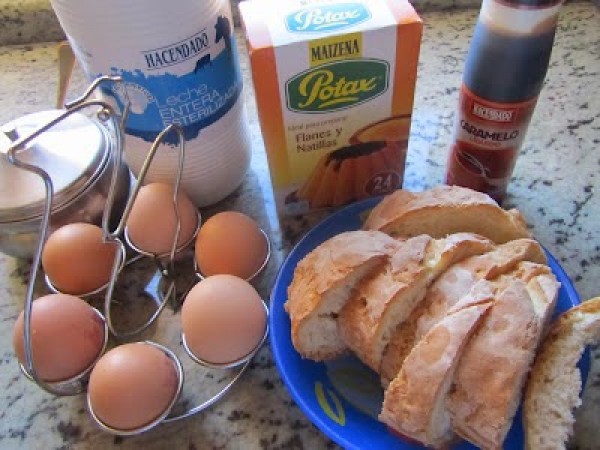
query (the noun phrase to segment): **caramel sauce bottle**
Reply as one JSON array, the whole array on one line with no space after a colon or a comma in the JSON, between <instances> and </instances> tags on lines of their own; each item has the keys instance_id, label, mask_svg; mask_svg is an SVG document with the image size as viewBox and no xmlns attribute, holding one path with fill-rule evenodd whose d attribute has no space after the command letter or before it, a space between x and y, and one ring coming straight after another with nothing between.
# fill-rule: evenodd
<instances>
[{"instance_id":1,"label":"caramel sauce bottle","mask_svg":"<svg viewBox=\"0 0 600 450\"><path fill-rule=\"evenodd\" d=\"M468 53L464 74L459 96L459 108L454 139L447 163L446 184L465 186L486 193L500 203L504 200L513 169L546 75L553 44L559 10L563 0L484 0Z\"/></svg>"}]
</instances>

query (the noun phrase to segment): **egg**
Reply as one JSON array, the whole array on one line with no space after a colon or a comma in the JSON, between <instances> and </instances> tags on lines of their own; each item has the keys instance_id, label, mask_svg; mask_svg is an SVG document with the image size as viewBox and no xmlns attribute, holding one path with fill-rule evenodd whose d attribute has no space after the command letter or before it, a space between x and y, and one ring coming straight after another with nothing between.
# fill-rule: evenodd
<instances>
[{"instance_id":1,"label":"egg","mask_svg":"<svg viewBox=\"0 0 600 450\"><path fill-rule=\"evenodd\" d=\"M207 276L218 274L228 274L237 276L244 279L250 279L260 270L268 255L268 241L254 220L244 214L233 211L225 211L217 214L208 219L199 231L195 244L195 256L199 271L202 275Z\"/></svg>"},{"instance_id":2,"label":"egg","mask_svg":"<svg viewBox=\"0 0 600 450\"><path fill-rule=\"evenodd\" d=\"M251 353L261 341L265 333L267 317L264 305L258 293L246 280L230 275L214 275L199 282L191 289L184 301L181 313L182 329L188 349L198 359L214 364L225 364L237 361Z\"/></svg>"},{"instance_id":3,"label":"egg","mask_svg":"<svg viewBox=\"0 0 600 450\"><path fill-rule=\"evenodd\" d=\"M44 246L42 256L42 267L51 282L58 291L69 294L82 295L96 290L109 282L114 261L118 246L113 242L104 242L102 231L98 226L87 223L74 223L60 227L50 235Z\"/></svg>"},{"instance_id":4,"label":"egg","mask_svg":"<svg viewBox=\"0 0 600 450\"><path fill-rule=\"evenodd\" d=\"M171 250L177 225L177 218L173 201L174 186L163 183L152 183L142 187L138 193L128 219L126 232L131 244L143 252L158 255L168 254ZM195 206L186 194L181 189L178 194L177 201L180 219L180 230L177 244L178 248L191 241L198 226L198 214Z\"/></svg>"},{"instance_id":5,"label":"egg","mask_svg":"<svg viewBox=\"0 0 600 450\"><path fill-rule=\"evenodd\" d=\"M91 306L84 301L77 297L65 294L50 294L37 299L32 303L31 318L31 342L34 367L40 379L50 382L62 381L75 377L90 367L102 352L105 340L105 323ZM19 362L26 368L24 329L24 312L20 313L13 329L13 346Z\"/></svg>"},{"instance_id":6,"label":"egg","mask_svg":"<svg viewBox=\"0 0 600 450\"><path fill-rule=\"evenodd\" d=\"M153 345L145 342L138 342L121 345L112 349L103 355L94 367L91 373L88 388L88 404L94 415L104 424L114 429L123 431L134 430L149 424L156 420L167 411L178 393L179 377L175 364L165 352Z\"/></svg>"}]
</instances>

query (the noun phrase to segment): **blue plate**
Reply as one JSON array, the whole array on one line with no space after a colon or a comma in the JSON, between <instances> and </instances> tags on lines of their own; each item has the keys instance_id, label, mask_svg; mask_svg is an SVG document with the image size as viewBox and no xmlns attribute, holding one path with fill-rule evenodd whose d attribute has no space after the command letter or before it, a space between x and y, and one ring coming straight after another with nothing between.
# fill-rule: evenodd
<instances>
[{"instance_id":1,"label":"blue plate","mask_svg":"<svg viewBox=\"0 0 600 450\"><path fill-rule=\"evenodd\" d=\"M354 357L349 356L325 363L318 363L301 358L292 345L290 331L290 320L283 307L287 297L287 289L291 282L296 265L307 254L324 241L342 232L360 229L365 215L381 199L375 198L350 205L334 213L306 234L291 252L281 267L272 292L270 307L270 337L275 363L288 390L295 401L311 421L332 440L346 449L422 449L423 447L403 440L394 435L386 426L377 420L383 399L383 392L377 375ZM555 313L557 315L580 303L579 297L571 281L555 258L547 252L548 263L561 285ZM505 442L505 449L522 448L524 439L519 410ZM589 354L586 354L579 365L585 380L589 368ZM464 442L454 447L459 450L476 448Z\"/></svg>"}]
</instances>

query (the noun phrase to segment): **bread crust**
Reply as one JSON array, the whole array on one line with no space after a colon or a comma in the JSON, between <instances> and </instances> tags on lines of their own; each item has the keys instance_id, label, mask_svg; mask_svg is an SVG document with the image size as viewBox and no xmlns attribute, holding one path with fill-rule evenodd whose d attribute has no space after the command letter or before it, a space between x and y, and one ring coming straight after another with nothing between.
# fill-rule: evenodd
<instances>
[{"instance_id":1,"label":"bread crust","mask_svg":"<svg viewBox=\"0 0 600 450\"><path fill-rule=\"evenodd\" d=\"M399 249L388 261L385 268L359 285L352 296L340 312L338 319L338 328L341 338L352 351L366 364L378 373L379 367L379 358L374 352L375 342L380 336L381 329L387 312L393 307L394 302L402 300L411 294L413 298L405 301L416 302L419 294L415 292L420 288L424 292L427 272L424 262L426 251L432 239L428 236L420 236L402 242Z\"/></svg>"},{"instance_id":2,"label":"bread crust","mask_svg":"<svg viewBox=\"0 0 600 450\"><path fill-rule=\"evenodd\" d=\"M498 246L486 253L470 257L453 265L436 280L428 290L425 297L411 313L410 317L394 331L394 334L384 353L380 367L380 372L384 386L397 374L404 360L414 345L434 324L438 322L459 299L466 295L477 281L483 279L491 280L510 271L522 261L530 261L535 263L542 264L546 262L546 257L540 245L534 239L518 239Z\"/></svg>"},{"instance_id":3,"label":"bread crust","mask_svg":"<svg viewBox=\"0 0 600 450\"><path fill-rule=\"evenodd\" d=\"M470 233L459 233L437 241L424 235L411 238L401 243L398 251L389 260L385 269L360 284L351 298L340 312L338 319L338 327L340 335L349 348L364 362L375 371L379 373L382 356L395 328L406 319L414 308L424 297L427 287L441 272L454 263L474 254L481 254L492 248L492 244L489 240Z\"/></svg>"},{"instance_id":4,"label":"bread crust","mask_svg":"<svg viewBox=\"0 0 600 450\"><path fill-rule=\"evenodd\" d=\"M300 261L295 270L293 279L288 289L288 298L284 306L291 319L292 342L297 351L302 355L316 360L320 360L334 357L342 353L344 348L327 351L322 351L318 348L311 348L310 343L302 339L301 334L302 329L310 320L320 320L316 315L322 306L323 297L332 290L344 285L351 276L366 265L371 265L375 268L382 266L387 260L398 249L398 242L383 233L375 231L363 231L359 230L342 233L321 244ZM339 311L332 311L333 315Z\"/></svg>"},{"instance_id":5,"label":"bread crust","mask_svg":"<svg viewBox=\"0 0 600 450\"><path fill-rule=\"evenodd\" d=\"M534 275L539 268L531 266L501 277L493 283L498 291L494 304L476 333L467 345L456 373L454 388L448 402L455 432L481 448L490 449L500 449L521 399L522 389L542 335L544 325L554 306L559 287L552 274ZM531 293L527 285L538 277L551 277L555 283L552 298L531 298L539 292Z\"/></svg>"},{"instance_id":6,"label":"bread crust","mask_svg":"<svg viewBox=\"0 0 600 450\"><path fill-rule=\"evenodd\" d=\"M379 417L384 422L401 433L426 445L436 448L441 448L451 441L453 435L449 416L445 406L447 393L461 353L481 318L492 304L493 296L489 295L480 298L475 302L450 313L431 329L427 334L413 349L405 361L398 375L393 379L385 393L382 411Z\"/></svg>"},{"instance_id":7,"label":"bread crust","mask_svg":"<svg viewBox=\"0 0 600 450\"><path fill-rule=\"evenodd\" d=\"M516 239L531 237L523 217L516 209L504 210L488 195L458 186L439 186L423 192L415 193L403 190L398 190L384 198L371 212L364 225L364 229L383 231L394 236L414 236L420 234L427 234L436 238L459 232L470 232L482 235L499 244Z\"/></svg>"},{"instance_id":8,"label":"bread crust","mask_svg":"<svg viewBox=\"0 0 600 450\"><path fill-rule=\"evenodd\" d=\"M576 366L586 346L591 343L600 341L600 296L584 302L562 314L554 323L542 345L532 369L525 395L523 410L523 419L525 434L525 447L530 450L564 449L567 441L573 430L574 419L573 412L580 404L581 376Z\"/></svg>"}]
</instances>

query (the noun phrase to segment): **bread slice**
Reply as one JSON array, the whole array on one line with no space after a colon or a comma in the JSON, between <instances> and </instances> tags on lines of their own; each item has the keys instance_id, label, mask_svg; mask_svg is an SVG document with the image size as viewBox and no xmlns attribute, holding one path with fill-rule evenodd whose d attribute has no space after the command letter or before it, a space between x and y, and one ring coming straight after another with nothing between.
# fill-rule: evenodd
<instances>
[{"instance_id":1,"label":"bread slice","mask_svg":"<svg viewBox=\"0 0 600 450\"><path fill-rule=\"evenodd\" d=\"M397 241L381 232L358 230L339 234L320 245L299 262L295 270L293 279L288 289L288 298L284 306L291 319L291 336L294 347L304 357L319 361L333 358L343 353L346 347L338 335L336 323L337 315L350 296L355 286L363 279L384 265L391 254L395 253L399 245Z\"/></svg>"},{"instance_id":2,"label":"bread slice","mask_svg":"<svg viewBox=\"0 0 600 450\"><path fill-rule=\"evenodd\" d=\"M484 254L470 257L452 266L437 279L427 291L426 296L411 313L409 318L396 328L390 341L384 352L380 368L380 373L384 387L397 374L405 358L419 339L436 323L447 314L448 310L460 299L467 294L477 281L483 279L490 280L510 271L521 261L530 261L541 264L546 262L545 254L537 241L530 239L518 239L498 246Z\"/></svg>"},{"instance_id":3,"label":"bread slice","mask_svg":"<svg viewBox=\"0 0 600 450\"><path fill-rule=\"evenodd\" d=\"M389 342L396 327L408 317L416 305L423 299L427 288L436 277L454 263L472 255L484 253L492 248L491 241L471 233L459 233L437 240L424 235L411 238L401 243L399 249L390 259L384 270L360 283L355 292L340 312L338 319L339 334L348 347L364 362L378 373L385 348Z\"/></svg>"},{"instance_id":4,"label":"bread slice","mask_svg":"<svg viewBox=\"0 0 600 450\"><path fill-rule=\"evenodd\" d=\"M445 447L453 438L451 420L446 405L446 399L462 351L483 315L492 304L493 295L489 289L488 294L470 299L459 309L449 314L436 324L414 348L406 359L399 374L394 378L385 392L382 410L379 418L401 434L434 448Z\"/></svg>"},{"instance_id":5,"label":"bread slice","mask_svg":"<svg viewBox=\"0 0 600 450\"><path fill-rule=\"evenodd\" d=\"M544 330L544 325L553 311L558 293L559 284L551 273L535 275L537 267L523 267L510 275L501 276L494 284L498 290L495 301L482 324L466 346L456 373L452 392L449 396L448 404L454 430L457 434L484 449L497 449L501 448L520 402L525 381Z\"/></svg>"},{"instance_id":6,"label":"bread slice","mask_svg":"<svg viewBox=\"0 0 600 450\"><path fill-rule=\"evenodd\" d=\"M499 244L516 239L530 237L524 218L516 209L505 211L488 195L458 186L441 186L419 193L415 193L404 190L398 190L384 198L371 212L364 225L364 229L382 231L394 236L411 236L426 234L436 238L459 232L472 232L486 237Z\"/></svg>"},{"instance_id":7,"label":"bread slice","mask_svg":"<svg viewBox=\"0 0 600 450\"><path fill-rule=\"evenodd\" d=\"M464 264L457 264L439 278L429 291L426 300L422 305L423 312L418 319L416 339L424 335L479 279L493 280L502 275L510 273L514 277L527 281L536 275L549 273L541 247L534 240L524 239L519 241L512 241L487 254L474 257L464 261Z\"/></svg>"},{"instance_id":8,"label":"bread slice","mask_svg":"<svg viewBox=\"0 0 600 450\"><path fill-rule=\"evenodd\" d=\"M531 372L525 395L523 415L524 423L526 449L534 450L566 449L565 444L572 433L574 421L573 410L581 404L580 393L582 386L581 375L576 366L581 357L586 345L600 341L600 297L589 300L562 314L552 327L541 348Z\"/></svg>"}]
</instances>

